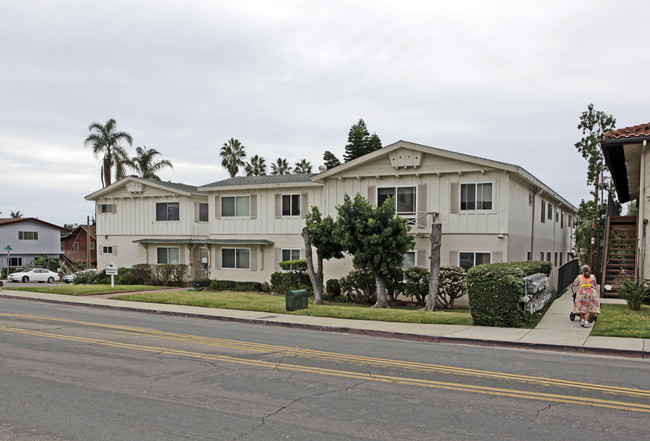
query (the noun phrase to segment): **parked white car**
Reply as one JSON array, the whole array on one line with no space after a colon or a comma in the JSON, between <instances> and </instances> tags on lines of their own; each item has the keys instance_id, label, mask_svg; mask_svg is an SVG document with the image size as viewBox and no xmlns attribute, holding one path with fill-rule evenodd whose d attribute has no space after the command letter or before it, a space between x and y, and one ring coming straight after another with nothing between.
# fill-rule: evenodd
<instances>
[{"instance_id":1,"label":"parked white car","mask_svg":"<svg viewBox=\"0 0 650 441\"><path fill-rule=\"evenodd\" d=\"M47 269L37 268L30 269L25 269L21 271L9 274L7 280L11 282L43 282L52 283L60 279L58 274Z\"/></svg>"},{"instance_id":2,"label":"parked white car","mask_svg":"<svg viewBox=\"0 0 650 441\"><path fill-rule=\"evenodd\" d=\"M62 281L66 283L66 284L73 283L75 279L78 275L86 273L97 274L97 270L95 269L86 269L88 270L78 271L75 273L66 275L62 277Z\"/></svg>"}]
</instances>

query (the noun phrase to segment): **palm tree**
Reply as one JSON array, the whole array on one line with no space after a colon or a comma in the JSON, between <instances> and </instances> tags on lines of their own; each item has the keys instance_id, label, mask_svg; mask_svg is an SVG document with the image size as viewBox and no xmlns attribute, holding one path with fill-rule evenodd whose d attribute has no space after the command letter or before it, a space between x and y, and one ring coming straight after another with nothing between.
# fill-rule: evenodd
<instances>
[{"instance_id":1,"label":"palm tree","mask_svg":"<svg viewBox=\"0 0 650 441\"><path fill-rule=\"evenodd\" d=\"M222 159L221 165L229 172L231 179L239 172L239 168L245 165L243 158L246 158L245 147L236 139L232 138L223 145L220 151L220 155Z\"/></svg>"},{"instance_id":2,"label":"palm tree","mask_svg":"<svg viewBox=\"0 0 650 441\"><path fill-rule=\"evenodd\" d=\"M116 169L116 179L122 178L124 173L123 163L129 157L125 150L119 143L124 140L130 145L132 145L133 140L130 134L116 130L116 121L110 118L105 125L95 122L89 125L88 130L91 132L84 142L85 147L91 146L95 157L102 156L101 178L103 187L111 185L111 171L114 166Z\"/></svg>"},{"instance_id":3,"label":"palm tree","mask_svg":"<svg viewBox=\"0 0 650 441\"><path fill-rule=\"evenodd\" d=\"M290 174L292 170L292 168L288 165L288 161L287 160L282 158L278 158L276 162L271 164L271 175L277 175Z\"/></svg>"},{"instance_id":4,"label":"palm tree","mask_svg":"<svg viewBox=\"0 0 650 441\"><path fill-rule=\"evenodd\" d=\"M162 154L155 149L147 149L146 146L136 148L136 156L128 160L125 164L132 168L142 178L160 181L160 177L156 173L166 167L174 168L169 160L162 160L154 163L154 157Z\"/></svg>"},{"instance_id":5,"label":"palm tree","mask_svg":"<svg viewBox=\"0 0 650 441\"><path fill-rule=\"evenodd\" d=\"M254 155L246 165L245 170L247 176L265 176L267 173L267 168L266 163L264 158L257 156L259 155Z\"/></svg>"},{"instance_id":6,"label":"palm tree","mask_svg":"<svg viewBox=\"0 0 650 441\"><path fill-rule=\"evenodd\" d=\"M307 174L312 173L312 165L305 159L303 159L295 164L294 173L299 174Z\"/></svg>"},{"instance_id":7,"label":"palm tree","mask_svg":"<svg viewBox=\"0 0 650 441\"><path fill-rule=\"evenodd\" d=\"M13 218L22 218L24 214L19 211L13 212L15 211L11 211L10 213L10 217Z\"/></svg>"}]
</instances>

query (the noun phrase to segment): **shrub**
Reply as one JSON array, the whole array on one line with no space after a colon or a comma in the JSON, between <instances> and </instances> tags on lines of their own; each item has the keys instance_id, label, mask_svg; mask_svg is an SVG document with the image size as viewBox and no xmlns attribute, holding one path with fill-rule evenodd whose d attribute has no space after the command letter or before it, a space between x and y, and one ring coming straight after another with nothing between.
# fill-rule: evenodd
<instances>
[{"instance_id":1,"label":"shrub","mask_svg":"<svg viewBox=\"0 0 650 441\"><path fill-rule=\"evenodd\" d=\"M132 266L131 271L131 276L133 284L147 285L151 285L155 283L155 281L152 269L152 265L148 264L137 264ZM118 272L119 275L119 269Z\"/></svg>"},{"instance_id":2,"label":"shrub","mask_svg":"<svg viewBox=\"0 0 650 441\"><path fill-rule=\"evenodd\" d=\"M196 279L192 281L192 286L201 287L208 287L211 285L212 281L213 280L206 278L202 278L204 279Z\"/></svg>"},{"instance_id":3,"label":"shrub","mask_svg":"<svg viewBox=\"0 0 650 441\"><path fill-rule=\"evenodd\" d=\"M444 308L451 309L453 306L455 299L462 297L467 292L467 276L466 272L462 267L456 266L441 266L439 274L439 280L438 301Z\"/></svg>"},{"instance_id":4,"label":"shrub","mask_svg":"<svg viewBox=\"0 0 650 441\"><path fill-rule=\"evenodd\" d=\"M261 284L260 292L269 293L272 291L271 286L268 282L265 282Z\"/></svg>"},{"instance_id":5,"label":"shrub","mask_svg":"<svg viewBox=\"0 0 650 441\"><path fill-rule=\"evenodd\" d=\"M96 275L94 281L95 284L110 284L111 280L110 276L106 275L106 271L104 270L100 270ZM118 275L119 273L119 268L118 270Z\"/></svg>"},{"instance_id":6,"label":"shrub","mask_svg":"<svg viewBox=\"0 0 650 441\"><path fill-rule=\"evenodd\" d=\"M118 270L118 274L115 278L115 283L118 284L125 285L129 285L134 284L132 274L132 269L130 268L119 268Z\"/></svg>"},{"instance_id":7,"label":"shrub","mask_svg":"<svg viewBox=\"0 0 650 441\"><path fill-rule=\"evenodd\" d=\"M633 282L627 277L623 279L623 285L617 291L619 296L626 301L629 308L634 311L639 311L642 303L650 297L650 287L640 281Z\"/></svg>"},{"instance_id":8,"label":"shrub","mask_svg":"<svg viewBox=\"0 0 650 441\"><path fill-rule=\"evenodd\" d=\"M524 284L523 277L540 272L550 273L550 262L530 261L528 262L499 263L479 265L471 268L467 274L467 282L470 310L475 325L488 326L519 327L525 322L524 312L520 303L524 293Z\"/></svg>"},{"instance_id":9,"label":"shrub","mask_svg":"<svg viewBox=\"0 0 650 441\"><path fill-rule=\"evenodd\" d=\"M415 298L418 305L423 306L425 305L425 300L429 290L430 273L426 268L420 267L411 267L404 270L403 294L408 297Z\"/></svg>"},{"instance_id":10,"label":"shrub","mask_svg":"<svg viewBox=\"0 0 650 441\"><path fill-rule=\"evenodd\" d=\"M209 289L215 291L221 291L225 290L236 291L251 291L258 292L262 290L262 284L258 282L244 282L240 281L220 280L211 280L209 284Z\"/></svg>"},{"instance_id":11,"label":"shrub","mask_svg":"<svg viewBox=\"0 0 650 441\"><path fill-rule=\"evenodd\" d=\"M404 291L404 277L405 279L404 270L400 267L394 267L391 271L390 275L384 278L385 283L386 287L386 292L389 299L393 301L396 300L397 296Z\"/></svg>"},{"instance_id":12,"label":"shrub","mask_svg":"<svg viewBox=\"0 0 650 441\"><path fill-rule=\"evenodd\" d=\"M169 286L181 286L183 283L183 279L186 271L187 265L183 264L161 264L157 265L153 265L152 268L153 277L158 285Z\"/></svg>"},{"instance_id":13,"label":"shrub","mask_svg":"<svg viewBox=\"0 0 650 441\"><path fill-rule=\"evenodd\" d=\"M91 284L96 283L97 274L94 273L89 271L85 271L83 272L77 272L73 281L73 284Z\"/></svg>"},{"instance_id":14,"label":"shrub","mask_svg":"<svg viewBox=\"0 0 650 441\"><path fill-rule=\"evenodd\" d=\"M271 280L270 282L272 291L277 294L283 295L292 290L305 289L312 295L313 291L309 277L300 277L295 274L297 273L289 272L276 272L271 275Z\"/></svg>"},{"instance_id":15,"label":"shrub","mask_svg":"<svg viewBox=\"0 0 650 441\"><path fill-rule=\"evenodd\" d=\"M61 264L59 258L52 257L43 255L34 259L32 263L33 266L47 269L54 272L58 272L58 270Z\"/></svg>"},{"instance_id":16,"label":"shrub","mask_svg":"<svg viewBox=\"0 0 650 441\"><path fill-rule=\"evenodd\" d=\"M341 294L341 287L338 279L330 279L326 281L325 292L326 290L326 299L330 300L340 296Z\"/></svg>"},{"instance_id":17,"label":"shrub","mask_svg":"<svg viewBox=\"0 0 650 441\"><path fill-rule=\"evenodd\" d=\"M354 269L347 276L340 279L339 281L342 293L348 301L359 303L375 304L376 300L376 284L374 274L370 271L366 270Z\"/></svg>"}]
</instances>

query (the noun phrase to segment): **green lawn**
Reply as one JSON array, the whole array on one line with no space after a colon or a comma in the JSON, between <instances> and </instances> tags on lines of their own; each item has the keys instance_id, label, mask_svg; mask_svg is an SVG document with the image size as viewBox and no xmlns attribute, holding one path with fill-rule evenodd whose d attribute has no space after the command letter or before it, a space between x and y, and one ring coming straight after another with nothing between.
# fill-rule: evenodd
<instances>
[{"instance_id":1,"label":"green lawn","mask_svg":"<svg viewBox=\"0 0 650 441\"><path fill-rule=\"evenodd\" d=\"M286 311L285 296L269 295L246 292L211 292L167 291L165 292L153 292L113 297L113 299L157 303L179 304L193 306L268 312L272 313L316 316L363 320L369 320L414 323L472 325L472 319L468 310L441 310L434 312L428 312L405 308L380 309L362 305L338 303L331 303L323 305L313 305L313 299L309 299L309 309L290 312Z\"/></svg>"},{"instance_id":2,"label":"green lawn","mask_svg":"<svg viewBox=\"0 0 650 441\"><path fill-rule=\"evenodd\" d=\"M650 339L650 306L643 304L640 311L632 311L626 305L612 304L601 304L601 312L590 335L599 336L624 337L643 338Z\"/></svg>"},{"instance_id":3,"label":"green lawn","mask_svg":"<svg viewBox=\"0 0 650 441\"><path fill-rule=\"evenodd\" d=\"M159 288L146 285L116 285L112 289L110 284L98 284L86 285L82 284L54 285L51 284L40 287L27 287L17 288L11 287L12 290L21 291L27 291L43 293L48 293L81 296L92 294L99 294L125 292L129 292L146 290L159 289Z\"/></svg>"}]
</instances>

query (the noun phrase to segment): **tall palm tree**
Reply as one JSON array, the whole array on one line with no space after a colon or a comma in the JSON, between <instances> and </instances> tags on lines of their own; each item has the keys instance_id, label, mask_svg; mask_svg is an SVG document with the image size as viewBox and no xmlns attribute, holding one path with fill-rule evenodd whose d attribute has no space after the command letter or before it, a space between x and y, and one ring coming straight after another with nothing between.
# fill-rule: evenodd
<instances>
[{"instance_id":1,"label":"tall palm tree","mask_svg":"<svg viewBox=\"0 0 650 441\"><path fill-rule=\"evenodd\" d=\"M247 176L265 176L267 173L267 168L265 159L257 155L255 155L250 158L250 162L246 163L245 170Z\"/></svg>"},{"instance_id":2,"label":"tall palm tree","mask_svg":"<svg viewBox=\"0 0 650 441\"><path fill-rule=\"evenodd\" d=\"M299 174L307 174L312 173L312 165L305 159L303 159L295 164L294 173Z\"/></svg>"},{"instance_id":3,"label":"tall palm tree","mask_svg":"<svg viewBox=\"0 0 650 441\"><path fill-rule=\"evenodd\" d=\"M15 211L11 211L10 213L10 217L13 218L22 218L24 214L19 211L13 212Z\"/></svg>"},{"instance_id":4,"label":"tall palm tree","mask_svg":"<svg viewBox=\"0 0 650 441\"><path fill-rule=\"evenodd\" d=\"M278 158L276 162L271 164L271 175L277 175L290 174L292 170L292 168L288 165L288 161L287 160L282 158Z\"/></svg>"},{"instance_id":5,"label":"tall palm tree","mask_svg":"<svg viewBox=\"0 0 650 441\"><path fill-rule=\"evenodd\" d=\"M239 168L244 166L245 164L243 160L246 157L245 148L237 139L232 138L225 143L220 150L220 155L222 159L221 165L229 172L231 178L234 178L239 171Z\"/></svg>"},{"instance_id":6,"label":"tall palm tree","mask_svg":"<svg viewBox=\"0 0 650 441\"><path fill-rule=\"evenodd\" d=\"M111 185L111 171L115 166L116 170L116 178L123 177L123 162L129 157L125 149L120 144L121 141L125 141L132 145L133 140L130 134L116 129L116 121L113 119L109 119L104 126L96 121L89 125L88 130L91 132L84 142L85 147L91 146L95 157L102 157L101 178L103 187Z\"/></svg>"},{"instance_id":7,"label":"tall palm tree","mask_svg":"<svg viewBox=\"0 0 650 441\"><path fill-rule=\"evenodd\" d=\"M169 160L162 160L157 162L153 161L155 156L162 155L155 148L148 149L144 146L142 147L136 147L136 156L128 160L125 164L133 169L142 178L160 181L160 177L156 173L166 167L174 168Z\"/></svg>"}]
</instances>

